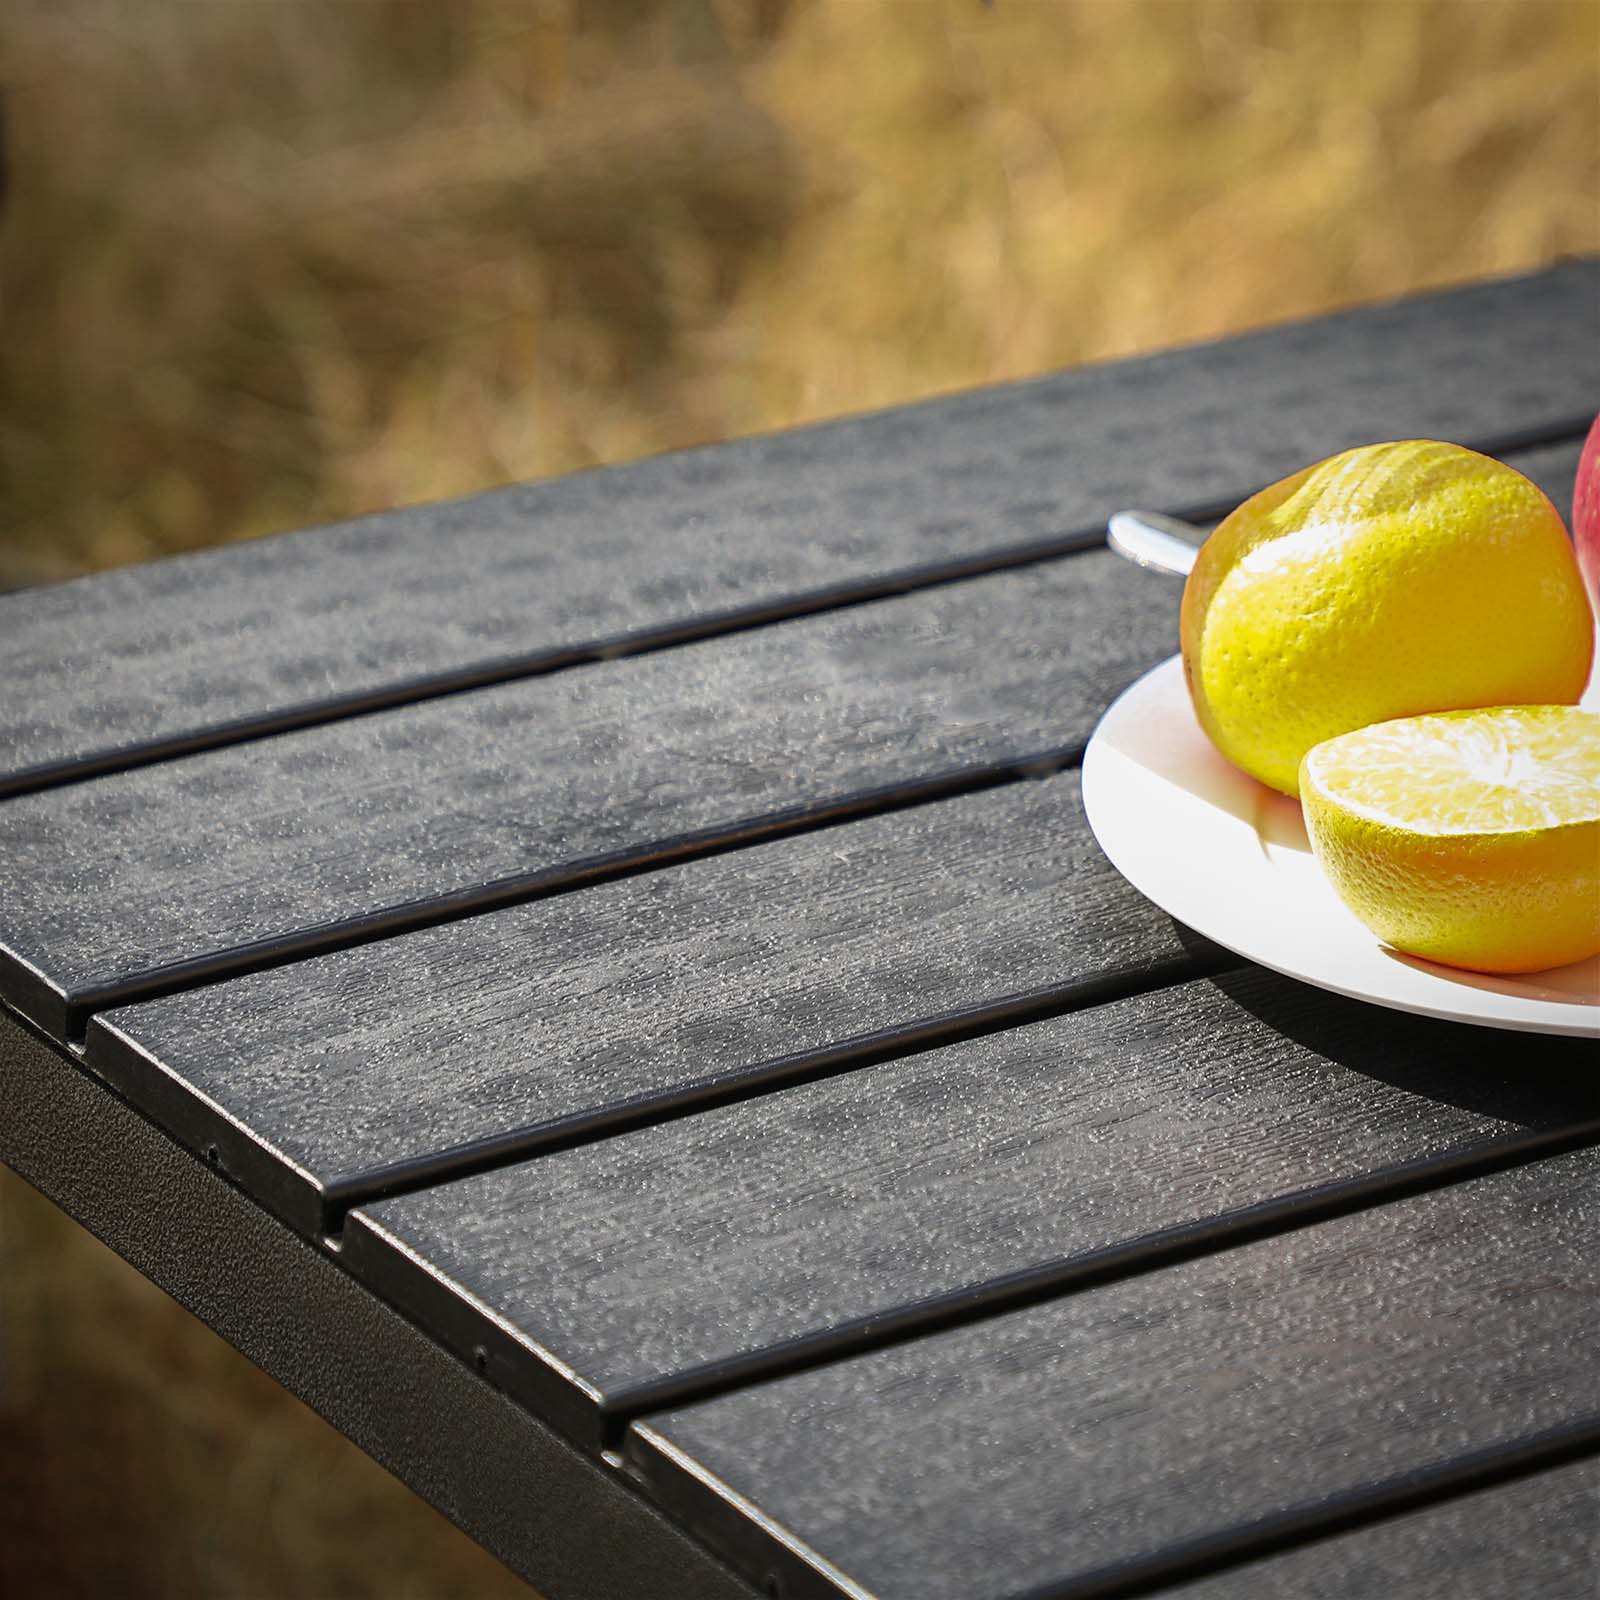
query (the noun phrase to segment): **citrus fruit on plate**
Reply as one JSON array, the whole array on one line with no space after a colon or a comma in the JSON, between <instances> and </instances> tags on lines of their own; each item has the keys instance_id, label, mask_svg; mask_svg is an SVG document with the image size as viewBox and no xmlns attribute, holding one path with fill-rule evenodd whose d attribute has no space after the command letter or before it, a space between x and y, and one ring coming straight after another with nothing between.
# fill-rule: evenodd
<instances>
[{"instance_id":1,"label":"citrus fruit on plate","mask_svg":"<svg viewBox=\"0 0 1600 1600\"><path fill-rule=\"evenodd\" d=\"M1199 723L1226 758L1277 790L1293 795L1305 752L1329 737L1397 717L1464 708L1577 701L1589 675L1594 628L1582 578L1560 515L1542 491L1512 468L1459 446L1423 440L1360 447L1307 468L1253 496L1223 521L1202 547L1182 596L1181 643L1188 686Z\"/></svg>"},{"instance_id":2,"label":"citrus fruit on plate","mask_svg":"<svg viewBox=\"0 0 1600 1600\"><path fill-rule=\"evenodd\" d=\"M1197 724L1178 657L1172 657L1130 686L1105 714L1090 741L1082 769L1082 798L1090 826L1109 860L1140 891L1182 924L1256 963L1333 992L1404 1011L1487 1026L1584 1037L1600 1037L1600 956L1531 974L1492 974L1441 965L1386 946L1341 900L1312 853L1299 802L1261 785L1223 758Z\"/></svg>"},{"instance_id":3,"label":"citrus fruit on plate","mask_svg":"<svg viewBox=\"0 0 1600 1600\"><path fill-rule=\"evenodd\" d=\"M1452 966L1492 972L1529 972L1564 965L1600 952L1600 715L1563 705L1508 707L1397 719L1338 736L1313 747L1300 768L1300 792L1314 853L1341 898L1377 936L1401 950Z\"/></svg>"}]
</instances>

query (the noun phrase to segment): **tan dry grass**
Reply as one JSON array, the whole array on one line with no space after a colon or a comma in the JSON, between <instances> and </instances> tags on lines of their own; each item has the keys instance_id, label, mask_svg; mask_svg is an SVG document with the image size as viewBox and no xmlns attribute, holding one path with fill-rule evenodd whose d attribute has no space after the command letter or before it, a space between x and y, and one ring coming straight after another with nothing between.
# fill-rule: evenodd
<instances>
[{"instance_id":1,"label":"tan dry grass","mask_svg":"<svg viewBox=\"0 0 1600 1600\"><path fill-rule=\"evenodd\" d=\"M14 0L0 18L9 81L14 185L0 239L7 358L0 370L0 549L16 572L59 574L1137 349L1595 248L1600 242L1600 8L1592 0L1381 4L1000 0L839 0L791 9L777 0L591 0L520 5L322 0L291 4Z\"/></svg>"},{"instance_id":2,"label":"tan dry grass","mask_svg":"<svg viewBox=\"0 0 1600 1600\"><path fill-rule=\"evenodd\" d=\"M780 125L835 172L839 204L809 214L751 297L778 335L766 351L762 419L810 415L1221 334L1236 328L1535 263L1600 244L1600 8L1594 5L1115 3L1068 6L1023 1L985 13L972 6L821 6L800 18L771 65L770 82Z\"/></svg>"},{"instance_id":3,"label":"tan dry grass","mask_svg":"<svg viewBox=\"0 0 1600 1600\"><path fill-rule=\"evenodd\" d=\"M13 186L0 225L0 581L69 574L178 549L1155 346L1600 248L1600 6L1589 0L1385 0L1375 4L1021 0L598 0L197 3L185 0L10 0L0 16ZM55 1594L344 1597L513 1593L515 1587L377 1469L10 1179L0 1183L8 1384L0 1416L11 1506L30 1537L1 1543Z\"/></svg>"}]
</instances>

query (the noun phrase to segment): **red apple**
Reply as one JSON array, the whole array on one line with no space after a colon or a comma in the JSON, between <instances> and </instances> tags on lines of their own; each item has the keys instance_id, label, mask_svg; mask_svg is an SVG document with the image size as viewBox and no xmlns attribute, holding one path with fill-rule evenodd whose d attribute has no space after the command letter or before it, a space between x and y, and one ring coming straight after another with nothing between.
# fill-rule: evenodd
<instances>
[{"instance_id":1,"label":"red apple","mask_svg":"<svg viewBox=\"0 0 1600 1600\"><path fill-rule=\"evenodd\" d=\"M1597 416L1588 434L1580 456L1575 485L1572 518L1572 529L1579 565L1584 577L1592 608L1600 620L1600 416Z\"/></svg>"}]
</instances>

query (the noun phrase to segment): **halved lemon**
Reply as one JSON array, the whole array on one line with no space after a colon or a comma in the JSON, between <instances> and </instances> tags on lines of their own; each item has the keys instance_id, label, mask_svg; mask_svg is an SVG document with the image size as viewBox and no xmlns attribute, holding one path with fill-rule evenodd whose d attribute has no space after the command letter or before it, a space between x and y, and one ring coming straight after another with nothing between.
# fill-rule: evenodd
<instances>
[{"instance_id":1,"label":"halved lemon","mask_svg":"<svg viewBox=\"0 0 1600 1600\"><path fill-rule=\"evenodd\" d=\"M1457 967L1504 973L1536 971L1577 961L1600 951L1600 716L1570 705L1541 705L1452 712L1389 720L1328 739L1312 748L1300 764L1299 787L1312 846L1322 868L1345 903L1379 937L1399 950Z\"/></svg>"}]
</instances>

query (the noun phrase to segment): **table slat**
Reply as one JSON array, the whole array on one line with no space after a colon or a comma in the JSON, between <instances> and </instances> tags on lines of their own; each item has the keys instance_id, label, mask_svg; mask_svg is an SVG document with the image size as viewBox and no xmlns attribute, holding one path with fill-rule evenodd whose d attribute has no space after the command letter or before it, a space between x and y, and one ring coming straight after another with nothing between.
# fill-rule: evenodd
<instances>
[{"instance_id":1,"label":"table slat","mask_svg":"<svg viewBox=\"0 0 1600 1600\"><path fill-rule=\"evenodd\" d=\"M1072 760L1104 707L1139 671L1169 653L1176 639L1178 587L1098 550L1051 564L665 652L500 687L205 754L0 804L0 994L57 1036L82 1023L82 1012L141 997L141 985L217 975L238 965L487 908L615 866L884 806L918 784L974 783L995 769Z\"/></svg>"},{"instance_id":2,"label":"table slat","mask_svg":"<svg viewBox=\"0 0 1600 1600\"><path fill-rule=\"evenodd\" d=\"M1453 1499L1445 1503L1163 1591L1172 1600L1420 1600L1594 1600L1600 1568L1600 1460L1592 1458Z\"/></svg>"},{"instance_id":3,"label":"table slat","mask_svg":"<svg viewBox=\"0 0 1600 1600\"><path fill-rule=\"evenodd\" d=\"M1190 1540L1213 1556L1233 1538L1240 1553L1320 1515L1336 1517L1386 1483L1415 1488L1415 1477L1546 1441L1551 1449L1600 1433L1600 1367L1592 1358L1600 1322L1600 1151L1586 1150L1403 1201L647 1419L630 1430L629 1456L660 1497L748 1570L782 1570L792 1598L847 1593L803 1549L883 1600L1082 1595L1182 1568Z\"/></svg>"},{"instance_id":4,"label":"table slat","mask_svg":"<svg viewBox=\"0 0 1600 1600\"><path fill-rule=\"evenodd\" d=\"M1080 1004L1130 985L1177 980L1220 952L1187 933L1125 883L1099 852L1082 813L1076 770L1044 782L1020 783L630 878L101 1015L87 1034L88 1061L130 1100L306 1232L336 1229L341 1207L372 1197L376 1188L602 1131L621 1122L843 1065L977 1025L976 1007L1015 1015L1027 993L1035 1006Z\"/></svg>"},{"instance_id":5,"label":"table slat","mask_svg":"<svg viewBox=\"0 0 1600 1600\"><path fill-rule=\"evenodd\" d=\"M1600 1086L1586 1041L1551 1040L1513 1070L1495 1032L1381 1011L1252 969L1116 1002L706 1112L352 1212L343 1237L346 1266L468 1355L482 1348L495 1379L592 1446L610 1419L801 1359L813 1360L914 1325L991 1308L973 1286L1035 1296L1109 1265L1095 1254L1127 1248L1126 1271L1173 1243L1152 1236L1233 1213L1237 1227L1260 1222L1248 1209L1302 1191L1368 1178L1426 1158L1461 1158L1507 1136L1583 1125L1600 1137Z\"/></svg>"},{"instance_id":6,"label":"table slat","mask_svg":"<svg viewBox=\"0 0 1600 1600\"><path fill-rule=\"evenodd\" d=\"M1575 261L1529 276L1376 307L1226 341L834 423L145 565L0 599L0 795L180 748L449 687L821 603L1068 543L1130 500L1181 512L1228 502L1348 443L1416 434L1507 445L1564 426L1578 434L1600 388L1600 341L1583 336L1600 318L1600 266Z\"/></svg>"},{"instance_id":7,"label":"table slat","mask_svg":"<svg viewBox=\"0 0 1600 1600\"><path fill-rule=\"evenodd\" d=\"M961 787L1049 746L1052 760L1069 759L1107 701L1175 642L1176 585L1130 571L1101 549L1050 564L666 652L413 706L0 803L0 996L59 1037L76 1036L90 1011L248 967L503 904L618 865L887 805L911 791ZM1512 456L1566 501L1579 445L1571 442Z\"/></svg>"}]
</instances>

